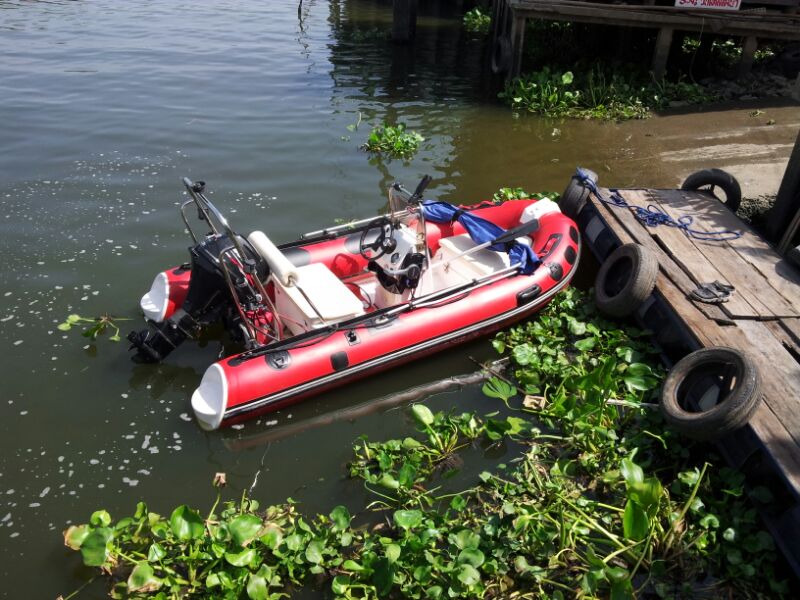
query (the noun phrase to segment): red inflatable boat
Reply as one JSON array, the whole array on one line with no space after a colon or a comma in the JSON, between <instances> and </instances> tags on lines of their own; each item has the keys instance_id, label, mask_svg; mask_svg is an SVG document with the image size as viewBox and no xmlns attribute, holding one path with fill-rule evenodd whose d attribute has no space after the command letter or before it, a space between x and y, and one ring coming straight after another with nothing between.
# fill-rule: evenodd
<instances>
[{"instance_id":1,"label":"red inflatable boat","mask_svg":"<svg viewBox=\"0 0 800 600\"><path fill-rule=\"evenodd\" d=\"M190 400L197 420L204 429L216 429L281 408L328 389L496 331L537 312L570 281L577 267L580 245L577 227L551 200L518 200L462 208L421 199L427 178L412 195L396 183L391 189L389 215L305 234L298 241L276 247L263 232L252 232L246 239L232 231L225 219L204 195L204 183L184 180L191 197L180 209L194 241L190 263L159 273L141 303L149 328L129 334L140 361L161 361L186 338L194 338L204 326L220 321L232 337L242 343L245 351L212 364ZM193 203L211 231L203 237L196 236L183 209Z\"/></svg>"}]
</instances>

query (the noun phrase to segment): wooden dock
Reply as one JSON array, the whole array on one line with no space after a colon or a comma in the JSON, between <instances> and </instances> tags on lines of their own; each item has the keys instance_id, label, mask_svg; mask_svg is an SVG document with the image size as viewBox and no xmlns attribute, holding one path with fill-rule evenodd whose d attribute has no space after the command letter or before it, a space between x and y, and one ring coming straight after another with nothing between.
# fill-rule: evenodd
<instances>
[{"instance_id":1,"label":"wooden dock","mask_svg":"<svg viewBox=\"0 0 800 600\"><path fill-rule=\"evenodd\" d=\"M764 400L748 426L720 441L720 448L731 466L743 470L752 485L766 485L776 498L763 512L767 523L796 573L800 573L800 271L784 259L763 239L719 201L704 193L675 190L628 189L619 191L627 203L644 207L651 205L676 218L686 215L694 217L693 228L705 231L731 230L743 233L740 238L729 241L702 241L688 237L681 230L667 226L647 227L641 223L630 209L608 205L593 195L578 217L584 239L601 262L617 245L634 242L650 248L658 258L660 268L655 291L649 302L636 313L640 321L651 330L673 361L688 351L702 347L727 346L739 349L752 358L760 370ZM689 294L698 284L719 281L736 287L729 301L718 306L690 300ZM599 187L599 194L608 200L609 190Z\"/></svg>"},{"instance_id":2,"label":"wooden dock","mask_svg":"<svg viewBox=\"0 0 800 600\"><path fill-rule=\"evenodd\" d=\"M658 30L652 61L652 70L655 80L661 80L665 73L674 32L691 32L704 34L709 42L709 35L740 36L744 39L738 74L743 75L749 72L760 39L800 40L800 0L736 0L737 10L706 9L694 0L688 0L678 7L674 1L638 0L619 1L599 0L494 0L492 41L494 56L493 68L497 72L501 67L509 80L520 73L526 22L528 18L654 29Z\"/></svg>"}]
</instances>

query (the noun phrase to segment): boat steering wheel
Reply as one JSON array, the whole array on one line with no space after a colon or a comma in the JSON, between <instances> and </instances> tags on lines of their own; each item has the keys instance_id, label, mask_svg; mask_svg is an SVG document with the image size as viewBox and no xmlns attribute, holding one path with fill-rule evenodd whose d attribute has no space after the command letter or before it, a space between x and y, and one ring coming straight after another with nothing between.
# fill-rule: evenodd
<instances>
[{"instance_id":1,"label":"boat steering wheel","mask_svg":"<svg viewBox=\"0 0 800 600\"><path fill-rule=\"evenodd\" d=\"M379 258L392 251L396 248L397 244L394 238L394 226L390 219L386 217L382 217L371 222L362 232L359 242L359 253L365 260L370 261ZM367 243L367 239L374 230L378 230L377 236L371 243Z\"/></svg>"}]
</instances>

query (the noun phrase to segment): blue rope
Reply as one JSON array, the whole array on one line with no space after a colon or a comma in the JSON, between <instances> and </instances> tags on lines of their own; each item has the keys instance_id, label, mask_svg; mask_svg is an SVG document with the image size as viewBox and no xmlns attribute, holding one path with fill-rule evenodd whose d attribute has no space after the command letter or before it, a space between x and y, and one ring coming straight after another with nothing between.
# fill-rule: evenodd
<instances>
[{"instance_id":1,"label":"blue rope","mask_svg":"<svg viewBox=\"0 0 800 600\"><path fill-rule=\"evenodd\" d=\"M690 228L695 219L688 214L675 219L655 205L649 205L645 207L629 204L619 193L617 189L609 189L611 195L608 199L602 195L587 171L578 166L576 174L582 185L590 190L602 202L613 207L630 209L638 220L648 227L653 227L664 225L677 228L684 232L687 236L695 239L709 241L721 241L738 239L742 236L741 232L726 230L707 232Z\"/></svg>"}]
</instances>

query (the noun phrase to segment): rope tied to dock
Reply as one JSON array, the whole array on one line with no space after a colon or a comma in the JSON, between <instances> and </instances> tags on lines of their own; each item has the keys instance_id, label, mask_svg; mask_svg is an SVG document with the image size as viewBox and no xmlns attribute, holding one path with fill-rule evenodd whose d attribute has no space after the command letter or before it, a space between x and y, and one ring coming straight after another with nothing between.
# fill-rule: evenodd
<instances>
[{"instance_id":1,"label":"rope tied to dock","mask_svg":"<svg viewBox=\"0 0 800 600\"><path fill-rule=\"evenodd\" d=\"M576 176L584 187L592 192L603 203L616 208L629 209L639 221L648 227L656 227L662 225L678 228L691 238L707 241L722 241L738 239L743 233L726 229L708 232L695 229L691 227L694 222L694 217L690 215L683 215L676 219L670 216L659 207L651 204L646 207L630 204L624 199L617 189L609 187L610 197L605 197L600 191L588 172L580 167L577 167Z\"/></svg>"}]
</instances>

